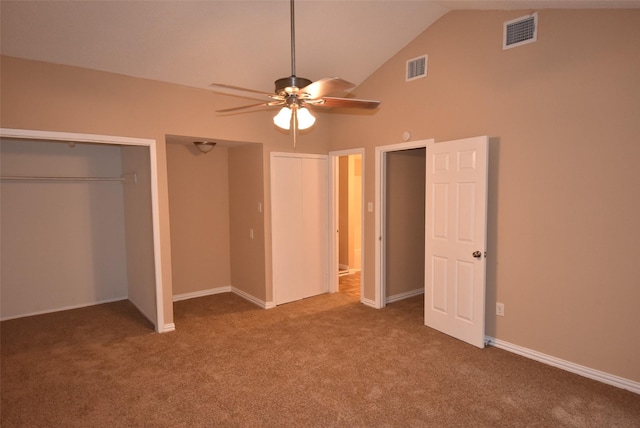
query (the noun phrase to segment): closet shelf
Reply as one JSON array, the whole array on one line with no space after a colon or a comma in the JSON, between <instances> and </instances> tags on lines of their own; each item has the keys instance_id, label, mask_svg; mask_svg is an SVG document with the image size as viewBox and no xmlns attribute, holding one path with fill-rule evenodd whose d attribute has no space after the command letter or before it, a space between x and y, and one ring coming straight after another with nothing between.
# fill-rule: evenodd
<instances>
[{"instance_id":1,"label":"closet shelf","mask_svg":"<svg viewBox=\"0 0 640 428\"><path fill-rule=\"evenodd\" d=\"M119 177L87 177L77 176L73 177L51 176L1 176L0 181L44 181L67 182L116 182L137 183L137 173L132 173L130 174L125 174Z\"/></svg>"}]
</instances>

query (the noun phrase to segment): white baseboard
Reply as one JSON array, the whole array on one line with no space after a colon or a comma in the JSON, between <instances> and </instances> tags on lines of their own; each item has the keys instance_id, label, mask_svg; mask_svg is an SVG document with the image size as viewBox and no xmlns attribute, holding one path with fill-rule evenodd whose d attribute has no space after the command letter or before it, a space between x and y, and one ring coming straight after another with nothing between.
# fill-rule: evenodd
<instances>
[{"instance_id":1,"label":"white baseboard","mask_svg":"<svg viewBox=\"0 0 640 428\"><path fill-rule=\"evenodd\" d=\"M264 309L270 309L276 306L274 302L266 302L232 286L223 286L194 292L179 294L173 296L173 302L185 300L218 294L231 292L251 302Z\"/></svg>"},{"instance_id":2,"label":"white baseboard","mask_svg":"<svg viewBox=\"0 0 640 428\"><path fill-rule=\"evenodd\" d=\"M488 345L514 353L564 370L573 373L607 384L639 394L640 394L640 382L634 381L584 366L574 363L533 350L509 343L486 335L485 340Z\"/></svg>"},{"instance_id":3,"label":"white baseboard","mask_svg":"<svg viewBox=\"0 0 640 428\"><path fill-rule=\"evenodd\" d=\"M224 287L219 287L187 293L173 295L173 302L174 302L211 295L223 293L232 291L232 286L222 286Z\"/></svg>"},{"instance_id":4,"label":"white baseboard","mask_svg":"<svg viewBox=\"0 0 640 428\"><path fill-rule=\"evenodd\" d=\"M4 317L0 316L0 321L2 321L26 317L51 313L69 310L82 308L92 306L120 301L129 299L127 296L113 298L80 304L38 311L21 314L12 315Z\"/></svg>"},{"instance_id":5,"label":"white baseboard","mask_svg":"<svg viewBox=\"0 0 640 428\"><path fill-rule=\"evenodd\" d=\"M379 309L376 304L374 300L367 299L363 297L361 297L361 303L365 305L375 309Z\"/></svg>"},{"instance_id":6,"label":"white baseboard","mask_svg":"<svg viewBox=\"0 0 640 428\"><path fill-rule=\"evenodd\" d=\"M158 333L165 333L175 331L176 328L174 323L168 323L163 326L162 330L158 330Z\"/></svg>"},{"instance_id":7,"label":"white baseboard","mask_svg":"<svg viewBox=\"0 0 640 428\"><path fill-rule=\"evenodd\" d=\"M276 307L275 302L266 302L251 295L245 292L234 287L231 287L231 292L251 302L264 309L271 309Z\"/></svg>"},{"instance_id":8,"label":"white baseboard","mask_svg":"<svg viewBox=\"0 0 640 428\"><path fill-rule=\"evenodd\" d=\"M397 301L416 296L422 294L424 294L424 288L419 288L406 292L400 293L395 295L389 296L385 299L386 304L392 303Z\"/></svg>"}]
</instances>

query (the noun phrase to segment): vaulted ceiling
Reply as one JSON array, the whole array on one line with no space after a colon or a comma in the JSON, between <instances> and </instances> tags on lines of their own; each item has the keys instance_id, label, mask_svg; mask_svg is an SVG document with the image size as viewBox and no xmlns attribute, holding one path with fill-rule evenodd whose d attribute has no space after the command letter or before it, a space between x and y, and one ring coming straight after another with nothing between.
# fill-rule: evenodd
<instances>
[{"instance_id":1,"label":"vaulted ceiling","mask_svg":"<svg viewBox=\"0 0 640 428\"><path fill-rule=\"evenodd\" d=\"M1 54L10 56L76 66L206 89L211 82L224 83L272 92L274 80L291 75L290 5L288 0L164 1L88 1L22 1L1 0ZM338 77L359 84L398 51L448 11L456 9L518 9L533 11L544 8L603 8L640 7L640 0L502 0L496 1L474 0L463 1L443 0L356 0L352 1L300 0L295 3L295 31L296 75L315 80L324 77Z\"/></svg>"}]
</instances>

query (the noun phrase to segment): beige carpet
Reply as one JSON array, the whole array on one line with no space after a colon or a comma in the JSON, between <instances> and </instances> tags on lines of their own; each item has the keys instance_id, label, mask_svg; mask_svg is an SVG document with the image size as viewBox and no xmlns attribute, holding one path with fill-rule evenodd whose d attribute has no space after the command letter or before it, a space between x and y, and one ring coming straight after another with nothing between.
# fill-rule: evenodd
<instances>
[{"instance_id":1,"label":"beige carpet","mask_svg":"<svg viewBox=\"0 0 640 428\"><path fill-rule=\"evenodd\" d=\"M229 293L175 303L176 332L155 335L147 321L126 301L1 323L1 427L388 427L640 427L640 396L544 365L495 348L480 350L422 326L422 296L390 304L383 310L370 309L348 294L324 295L265 310Z\"/></svg>"}]
</instances>

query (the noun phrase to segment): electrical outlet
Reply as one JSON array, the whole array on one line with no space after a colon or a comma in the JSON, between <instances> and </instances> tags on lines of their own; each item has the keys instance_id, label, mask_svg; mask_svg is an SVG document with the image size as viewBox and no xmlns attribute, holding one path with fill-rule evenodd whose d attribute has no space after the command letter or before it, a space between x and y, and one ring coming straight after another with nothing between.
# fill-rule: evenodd
<instances>
[{"instance_id":1,"label":"electrical outlet","mask_svg":"<svg viewBox=\"0 0 640 428\"><path fill-rule=\"evenodd\" d=\"M499 316L504 316L504 304L499 302L497 302L496 305L496 315Z\"/></svg>"}]
</instances>

